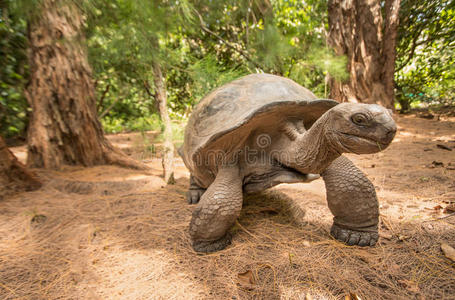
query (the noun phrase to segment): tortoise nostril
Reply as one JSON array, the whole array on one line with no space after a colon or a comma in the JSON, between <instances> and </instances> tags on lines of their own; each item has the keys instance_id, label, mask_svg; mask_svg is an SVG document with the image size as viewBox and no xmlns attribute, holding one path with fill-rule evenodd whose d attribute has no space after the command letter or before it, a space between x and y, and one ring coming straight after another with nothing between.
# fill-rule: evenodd
<instances>
[{"instance_id":1,"label":"tortoise nostril","mask_svg":"<svg viewBox=\"0 0 455 300\"><path fill-rule=\"evenodd\" d=\"M387 134L388 137L393 138L396 132L396 130L390 130Z\"/></svg>"},{"instance_id":2,"label":"tortoise nostril","mask_svg":"<svg viewBox=\"0 0 455 300\"><path fill-rule=\"evenodd\" d=\"M384 142L389 143L387 142L391 142L394 137L396 133L396 128L391 128L389 129L388 129L386 133L384 138Z\"/></svg>"}]
</instances>

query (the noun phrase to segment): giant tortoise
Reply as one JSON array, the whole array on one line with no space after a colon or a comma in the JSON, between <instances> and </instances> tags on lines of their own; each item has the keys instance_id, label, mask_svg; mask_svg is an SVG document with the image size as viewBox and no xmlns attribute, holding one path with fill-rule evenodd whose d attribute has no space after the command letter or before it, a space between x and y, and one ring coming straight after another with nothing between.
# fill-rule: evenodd
<instances>
[{"instance_id":1,"label":"giant tortoise","mask_svg":"<svg viewBox=\"0 0 455 300\"><path fill-rule=\"evenodd\" d=\"M225 248L231 241L229 231L242 209L243 194L261 191L281 183L308 182L322 176L325 182L328 205L334 216L331 231L333 237L349 245L372 246L378 241L378 203L374 187L364 174L341 153L354 153L358 154L373 153L383 150L390 144L395 135L396 125L390 112L377 104L341 103L326 99L317 99L313 93L289 79L269 74L251 74L231 82L215 90L202 99L191 114L185 131L184 142L180 153L191 174L188 195L189 202L197 205L193 212L189 230L193 248L199 252L213 252Z\"/></svg>"}]
</instances>

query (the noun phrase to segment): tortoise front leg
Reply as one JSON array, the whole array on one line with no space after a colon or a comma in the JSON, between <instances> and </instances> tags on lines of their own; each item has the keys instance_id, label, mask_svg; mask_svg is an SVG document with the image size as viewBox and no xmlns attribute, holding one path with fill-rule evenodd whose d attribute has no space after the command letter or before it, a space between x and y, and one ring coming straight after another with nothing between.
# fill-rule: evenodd
<instances>
[{"instance_id":1,"label":"tortoise front leg","mask_svg":"<svg viewBox=\"0 0 455 300\"><path fill-rule=\"evenodd\" d=\"M195 251L208 253L224 249L231 241L228 231L234 224L240 213L242 206L243 199L242 190L242 178L239 172L238 166L222 166L219 170L215 180L208 188L202 196L192 215L189 231L192 241L192 245Z\"/></svg>"},{"instance_id":2,"label":"tortoise front leg","mask_svg":"<svg viewBox=\"0 0 455 300\"><path fill-rule=\"evenodd\" d=\"M378 227L379 215L378 202L373 184L369 180L362 171L361 171L346 157L340 156L321 174L325 182L328 205L334 216L334 220L331 233L335 238L349 245L372 246L378 241Z\"/></svg>"}]
</instances>

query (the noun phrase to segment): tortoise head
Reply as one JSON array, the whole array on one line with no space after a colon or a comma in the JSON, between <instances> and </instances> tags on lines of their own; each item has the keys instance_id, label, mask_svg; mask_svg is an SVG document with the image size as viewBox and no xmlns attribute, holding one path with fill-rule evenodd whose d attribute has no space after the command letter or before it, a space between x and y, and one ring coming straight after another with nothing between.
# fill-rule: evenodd
<instances>
[{"instance_id":1,"label":"tortoise head","mask_svg":"<svg viewBox=\"0 0 455 300\"><path fill-rule=\"evenodd\" d=\"M385 149L392 141L395 135L397 128L390 111L381 106L375 104L341 103L330 110L330 115L327 124L326 133L329 143L340 153L347 152L359 154L374 153Z\"/></svg>"}]
</instances>

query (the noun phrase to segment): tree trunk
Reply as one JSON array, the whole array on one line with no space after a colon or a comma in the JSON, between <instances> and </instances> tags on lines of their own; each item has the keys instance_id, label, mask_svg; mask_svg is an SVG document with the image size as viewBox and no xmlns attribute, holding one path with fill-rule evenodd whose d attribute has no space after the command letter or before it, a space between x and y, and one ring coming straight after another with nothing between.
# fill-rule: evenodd
<instances>
[{"instance_id":1,"label":"tree trunk","mask_svg":"<svg viewBox=\"0 0 455 300\"><path fill-rule=\"evenodd\" d=\"M385 20L384 37L382 48L382 53L384 61L384 66L382 72L382 77L385 87L385 91L388 98L392 99L392 107L388 107L394 109L393 105L395 98L395 94L394 90L395 86L394 76L395 70L395 63L397 51L396 50L398 30L399 20L399 14L400 4L401 0L385 0Z\"/></svg>"},{"instance_id":2,"label":"tree trunk","mask_svg":"<svg viewBox=\"0 0 455 300\"><path fill-rule=\"evenodd\" d=\"M401 0L386 0L384 5L385 17L382 16L380 0L330 0L328 5L329 25L328 43L333 47L338 55L346 55L348 59L348 70L350 77L349 82L341 82L331 79L331 98L344 102L376 103L394 109L394 73L396 53L395 49L398 24L398 13Z\"/></svg>"},{"instance_id":3,"label":"tree trunk","mask_svg":"<svg viewBox=\"0 0 455 300\"><path fill-rule=\"evenodd\" d=\"M35 190L41 187L41 183L34 173L26 169L24 165L20 163L10 150L8 149L6 143L0 135L0 186L2 187L0 191L0 197L10 192L15 191L20 191L24 190L28 191Z\"/></svg>"},{"instance_id":4,"label":"tree trunk","mask_svg":"<svg viewBox=\"0 0 455 300\"><path fill-rule=\"evenodd\" d=\"M40 13L30 21L28 31L30 50L29 55L31 76L26 93L32 112L28 132L28 153L27 164L34 167L58 169L63 165L81 165L88 166L112 163L145 170L145 166L129 158L112 146L108 140L104 137L101 125L97 117L94 85L91 78L91 72L83 42L82 28L83 20L73 1L42 0L40 6Z\"/></svg>"},{"instance_id":5,"label":"tree trunk","mask_svg":"<svg viewBox=\"0 0 455 300\"><path fill-rule=\"evenodd\" d=\"M166 89L165 85L165 81L162 74L161 67L159 63L155 61L153 64L153 70L155 89L155 100L158 101L160 117L163 123L164 127L163 135L164 139L163 144L163 153L162 162L164 174L164 179L166 183L171 184L175 184L174 173L174 149L172 133L171 122L168 112L167 103Z\"/></svg>"}]
</instances>

